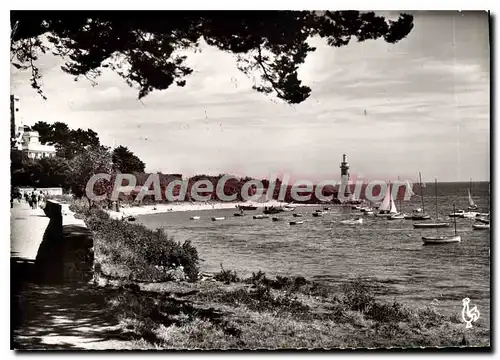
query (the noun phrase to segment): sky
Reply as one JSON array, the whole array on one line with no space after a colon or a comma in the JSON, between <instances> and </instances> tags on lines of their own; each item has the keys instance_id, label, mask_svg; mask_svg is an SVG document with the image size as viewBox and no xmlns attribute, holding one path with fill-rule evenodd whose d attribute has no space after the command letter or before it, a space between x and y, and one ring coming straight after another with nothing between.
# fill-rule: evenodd
<instances>
[{"instance_id":1,"label":"sky","mask_svg":"<svg viewBox=\"0 0 500 360\"><path fill-rule=\"evenodd\" d=\"M11 68L11 92L20 97L20 117L23 123L29 125L39 121L67 123L71 128L90 128L97 132L103 144L109 146L125 145L145 162L147 171L191 175L228 173L262 178L285 173L292 177L316 181L328 179L340 180L340 163L345 152L353 178L388 180L400 178L418 181L417 172L421 171L424 181L448 181L489 180L490 126L490 61L488 17L486 12L414 12L414 30L396 45L379 40L358 43L354 40L347 46L340 48L329 47L324 40L315 37L309 41L318 49L309 55L299 72L299 78L313 90L306 102L292 106L252 90L253 81L237 69L234 56L203 44L199 53L190 52L187 63L195 69L183 88L173 86L167 90L153 92L139 102L137 89L130 88L119 76L105 70L95 86L84 78L77 81L60 70L63 61L49 54L41 56L39 64L43 78L43 88L48 100L44 101L29 85L29 73Z\"/></svg>"}]
</instances>

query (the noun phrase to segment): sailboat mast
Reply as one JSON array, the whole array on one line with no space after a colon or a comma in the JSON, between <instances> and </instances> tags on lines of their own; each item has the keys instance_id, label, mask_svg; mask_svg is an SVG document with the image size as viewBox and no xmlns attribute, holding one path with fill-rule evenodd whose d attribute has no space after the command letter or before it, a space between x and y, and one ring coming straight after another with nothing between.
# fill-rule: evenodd
<instances>
[{"instance_id":1,"label":"sailboat mast","mask_svg":"<svg viewBox=\"0 0 500 360\"><path fill-rule=\"evenodd\" d=\"M436 215L436 223L438 220L438 204L437 187L437 178L435 178L435 199L436 211L435 209Z\"/></svg>"},{"instance_id":2,"label":"sailboat mast","mask_svg":"<svg viewBox=\"0 0 500 360\"><path fill-rule=\"evenodd\" d=\"M456 226L456 216L452 217L454 218L454 227L455 237L457 233ZM455 204L453 204L453 212L455 215Z\"/></svg>"},{"instance_id":3,"label":"sailboat mast","mask_svg":"<svg viewBox=\"0 0 500 360\"><path fill-rule=\"evenodd\" d=\"M422 185L422 181L421 174L419 171L419 182L421 190L421 194L422 208L422 213L425 213L424 202L424 193Z\"/></svg>"}]
</instances>

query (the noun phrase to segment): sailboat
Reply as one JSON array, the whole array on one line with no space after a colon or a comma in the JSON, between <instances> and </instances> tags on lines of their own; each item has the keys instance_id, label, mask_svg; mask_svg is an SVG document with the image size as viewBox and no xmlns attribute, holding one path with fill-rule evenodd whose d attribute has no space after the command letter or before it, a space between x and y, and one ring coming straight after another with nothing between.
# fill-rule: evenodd
<instances>
[{"instance_id":1,"label":"sailboat","mask_svg":"<svg viewBox=\"0 0 500 360\"><path fill-rule=\"evenodd\" d=\"M391 189L390 182L389 185L386 191L385 197L382 203L379 207L379 213L376 214L377 217L387 217L387 218L392 216L398 214L398 212L393 199Z\"/></svg>"},{"instance_id":2,"label":"sailboat","mask_svg":"<svg viewBox=\"0 0 500 360\"><path fill-rule=\"evenodd\" d=\"M405 219L405 218L407 215L403 213L396 213L398 214L394 214L387 219L392 220L396 220ZM399 199L399 207L401 211L402 207L402 201L403 200ZM399 182L399 175L398 177L398 184Z\"/></svg>"},{"instance_id":3,"label":"sailboat","mask_svg":"<svg viewBox=\"0 0 500 360\"><path fill-rule=\"evenodd\" d=\"M456 226L456 217L454 217L454 235L452 236L445 236L447 235L441 236L438 235L434 236L426 236L422 237L422 239L424 243L424 245L435 245L440 244L453 243L460 242L461 240L461 236L457 235ZM455 213L455 204L453 204L453 210Z\"/></svg>"},{"instance_id":4,"label":"sailboat","mask_svg":"<svg viewBox=\"0 0 500 360\"><path fill-rule=\"evenodd\" d=\"M477 210L478 208L478 207L474 202L471 195L472 182L472 178L470 181L470 185L468 191L468 197L469 205L468 210Z\"/></svg>"},{"instance_id":5,"label":"sailboat","mask_svg":"<svg viewBox=\"0 0 500 360\"><path fill-rule=\"evenodd\" d=\"M416 220L429 220L430 216L426 214L425 215L424 206L424 193L423 188L426 186L422 184L421 174L419 171L419 181L421 192L421 196L422 208L414 209L411 215L405 216L405 219Z\"/></svg>"},{"instance_id":6,"label":"sailboat","mask_svg":"<svg viewBox=\"0 0 500 360\"><path fill-rule=\"evenodd\" d=\"M413 224L414 228L439 228L450 227L449 223L442 222L438 222L438 207L437 186L437 177L435 180L435 197L436 205L435 203L436 208L435 217L435 223L417 223Z\"/></svg>"}]
</instances>

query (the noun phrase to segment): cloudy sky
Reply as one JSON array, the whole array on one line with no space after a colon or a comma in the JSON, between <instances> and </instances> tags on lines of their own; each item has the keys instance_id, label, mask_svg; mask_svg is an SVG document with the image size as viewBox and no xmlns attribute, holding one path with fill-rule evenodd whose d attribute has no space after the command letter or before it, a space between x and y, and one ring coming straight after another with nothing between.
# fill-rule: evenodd
<instances>
[{"instance_id":1,"label":"cloudy sky","mask_svg":"<svg viewBox=\"0 0 500 360\"><path fill-rule=\"evenodd\" d=\"M488 17L486 13L415 12L414 29L407 38L394 46L383 41L353 42L344 48L330 48L320 39L310 39L318 50L310 55L300 71L300 78L313 89L311 97L302 104L292 106L281 103L251 90L253 81L237 70L233 56L202 44L202 53L190 54L189 63L195 70L184 88L173 87L166 91L152 93L140 102L137 98L137 90L130 88L115 74L105 71L95 88L85 79L76 82L59 69L63 62L50 55L41 57L44 90L49 100L44 101L29 87L29 73L12 70L11 91L21 98L20 116L25 124L61 121L73 128L90 128L98 132L103 143L110 146L125 145L146 162L147 170L191 175L197 173L233 173L267 178L270 173L285 173L309 179L339 179L339 164L343 153L347 154L353 174L368 179L394 179L398 177L415 180L419 170L429 182L435 177L442 181L489 180L489 168L489 55Z\"/></svg>"}]
</instances>

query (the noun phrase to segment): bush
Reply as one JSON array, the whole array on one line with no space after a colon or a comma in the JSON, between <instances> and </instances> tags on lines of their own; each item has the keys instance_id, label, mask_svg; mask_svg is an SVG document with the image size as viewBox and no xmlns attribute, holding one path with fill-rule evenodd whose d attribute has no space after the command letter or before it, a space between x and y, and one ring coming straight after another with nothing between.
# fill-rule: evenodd
<instances>
[{"instance_id":1,"label":"bush","mask_svg":"<svg viewBox=\"0 0 500 360\"><path fill-rule=\"evenodd\" d=\"M375 302L375 297L373 292L368 285L360 279L357 279L343 286L344 293L343 302L350 310L364 312L370 308Z\"/></svg>"},{"instance_id":2,"label":"bush","mask_svg":"<svg viewBox=\"0 0 500 360\"><path fill-rule=\"evenodd\" d=\"M236 271L226 270L223 267L221 262L220 267L221 265L221 271L218 273L214 274L214 280L222 282L226 284L230 284L231 282L235 283L240 281L239 277L237 275Z\"/></svg>"},{"instance_id":3,"label":"bush","mask_svg":"<svg viewBox=\"0 0 500 360\"><path fill-rule=\"evenodd\" d=\"M232 291L225 292L218 296L218 300L224 303L231 304L242 304L247 306L250 310L259 311L267 311L286 312L294 314L303 314L308 312L309 307L289 295L281 296L274 296L271 292L270 288L265 286L260 285L253 289L242 289L242 288Z\"/></svg>"},{"instance_id":4,"label":"bush","mask_svg":"<svg viewBox=\"0 0 500 360\"><path fill-rule=\"evenodd\" d=\"M182 244L167 236L162 229L151 230L142 225L129 223L119 220L110 219L107 213L98 209L93 209L88 212L86 220L88 226L94 233L99 246L106 249L108 257L118 264L121 262L131 270L131 276L138 280L148 281L159 280L168 280L172 278L172 270L182 270L189 281L197 281L199 270L199 258L196 248L188 241ZM123 254L127 254L126 258Z\"/></svg>"}]
</instances>

